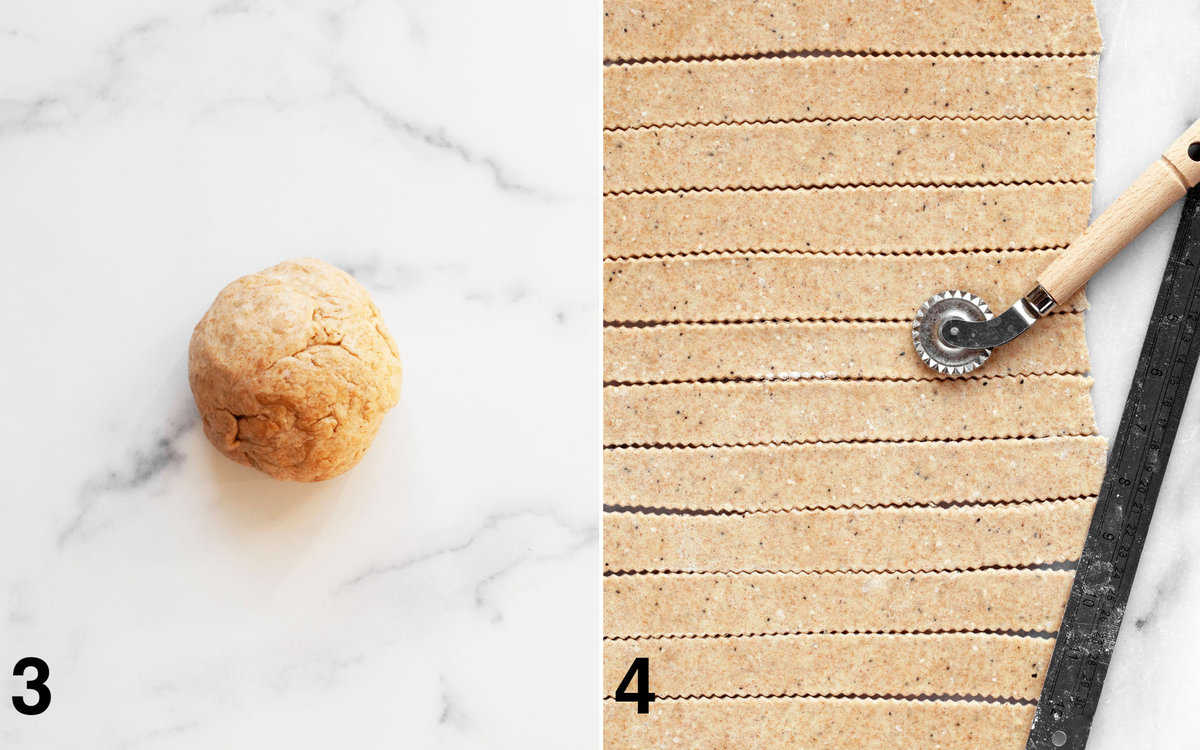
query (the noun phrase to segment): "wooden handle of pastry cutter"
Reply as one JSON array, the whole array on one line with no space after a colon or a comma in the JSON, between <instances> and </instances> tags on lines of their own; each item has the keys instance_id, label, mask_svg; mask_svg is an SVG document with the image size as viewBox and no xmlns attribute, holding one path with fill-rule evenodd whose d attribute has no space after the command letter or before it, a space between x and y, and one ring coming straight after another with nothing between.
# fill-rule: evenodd
<instances>
[{"instance_id":1,"label":"wooden handle of pastry cutter","mask_svg":"<svg viewBox=\"0 0 1200 750\"><path fill-rule=\"evenodd\" d=\"M1057 304L1064 303L1101 267L1186 193L1188 189L1200 182L1200 121L1197 121L1130 185L1052 264L1042 271L1037 280Z\"/></svg>"}]
</instances>

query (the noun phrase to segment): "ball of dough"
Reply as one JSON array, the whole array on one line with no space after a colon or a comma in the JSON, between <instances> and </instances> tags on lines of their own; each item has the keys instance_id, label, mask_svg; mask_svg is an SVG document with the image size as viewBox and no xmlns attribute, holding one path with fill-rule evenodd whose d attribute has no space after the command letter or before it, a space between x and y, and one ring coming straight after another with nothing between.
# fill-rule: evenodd
<instances>
[{"instance_id":1,"label":"ball of dough","mask_svg":"<svg viewBox=\"0 0 1200 750\"><path fill-rule=\"evenodd\" d=\"M222 290L194 330L189 349L189 382L209 441L226 456L280 479L315 482L337 476L357 464L369 447L386 412L397 403L402 375L397 349L367 291L348 274L317 259L297 259L236 280Z\"/></svg>"}]
</instances>

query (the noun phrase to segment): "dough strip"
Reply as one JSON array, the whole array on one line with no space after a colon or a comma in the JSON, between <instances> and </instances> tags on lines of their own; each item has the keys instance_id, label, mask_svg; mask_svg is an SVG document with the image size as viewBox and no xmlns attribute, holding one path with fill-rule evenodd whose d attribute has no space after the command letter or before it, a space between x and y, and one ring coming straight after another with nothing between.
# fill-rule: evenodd
<instances>
[{"instance_id":1,"label":"dough strip","mask_svg":"<svg viewBox=\"0 0 1200 750\"><path fill-rule=\"evenodd\" d=\"M761 2L754 0L605 0L604 7L603 51L605 60L628 60L799 52L1009 52L1051 54L1100 53L1099 29L1091 0L822 0L818 2Z\"/></svg>"},{"instance_id":2,"label":"dough strip","mask_svg":"<svg viewBox=\"0 0 1200 750\"><path fill-rule=\"evenodd\" d=\"M727 750L731 748L753 748L757 750L794 750L798 748L819 748L823 750L862 750L867 747L897 750L1023 750L1034 706L960 701L922 701L844 698L743 698L666 701L653 702L648 714L638 715L631 704L604 701L605 750Z\"/></svg>"},{"instance_id":3,"label":"dough strip","mask_svg":"<svg viewBox=\"0 0 1200 750\"><path fill-rule=\"evenodd\" d=\"M729 445L795 442L951 439L1095 434L1095 425L1090 397L1091 377L1071 375L1040 375L947 381L797 381L620 386L604 388L604 444L611 446L662 445Z\"/></svg>"},{"instance_id":4,"label":"dough strip","mask_svg":"<svg viewBox=\"0 0 1200 750\"><path fill-rule=\"evenodd\" d=\"M716 635L831 632L1056 631L1067 598L1073 575L1072 571L994 569L978 571L919 573L785 573L652 574L604 577L604 629L606 637Z\"/></svg>"},{"instance_id":5,"label":"dough strip","mask_svg":"<svg viewBox=\"0 0 1200 750\"><path fill-rule=\"evenodd\" d=\"M944 288L974 288L985 300L1018 298L1032 277L1059 255L1058 249L900 256L843 256L814 254L730 255L604 262L604 320L610 322L635 322L741 321L783 319L831 319L906 320L929 295ZM1087 305L1080 293L1062 305L1061 310L1083 310Z\"/></svg>"},{"instance_id":6,"label":"dough strip","mask_svg":"<svg viewBox=\"0 0 1200 750\"><path fill-rule=\"evenodd\" d=\"M992 566L1023 566L1076 560L1083 545L1096 498L947 508L929 507L805 510L739 515L689 515L624 512L604 513L603 557L606 571L624 572L829 571L924 571L974 569Z\"/></svg>"},{"instance_id":7,"label":"dough strip","mask_svg":"<svg viewBox=\"0 0 1200 750\"><path fill-rule=\"evenodd\" d=\"M1093 57L953 56L826 56L611 65L604 69L604 126L612 128L670 124L893 117L1092 117L1095 113L1098 58Z\"/></svg>"},{"instance_id":8,"label":"dough strip","mask_svg":"<svg viewBox=\"0 0 1200 750\"><path fill-rule=\"evenodd\" d=\"M614 195L603 197L604 248L606 257L615 258L736 250L767 251L906 253L975 249L1064 247L1086 227L1091 207L1090 184L1062 184L920 187L848 187L813 189L699 191Z\"/></svg>"},{"instance_id":9,"label":"dough strip","mask_svg":"<svg viewBox=\"0 0 1200 750\"><path fill-rule=\"evenodd\" d=\"M605 640L604 645L604 681L610 697L635 657L649 657L654 692L661 697L784 695L890 695L894 696L947 695L1037 699L1055 641L1049 638L976 633L946 634L813 634L696 639Z\"/></svg>"},{"instance_id":10,"label":"dough strip","mask_svg":"<svg viewBox=\"0 0 1200 750\"><path fill-rule=\"evenodd\" d=\"M836 321L720 324L670 324L647 327L605 327L604 332L604 380L610 383L644 383L731 379L937 379L937 375L920 363L913 351L910 324ZM1042 322L1036 336L1022 337L996 351L979 371L979 375L1024 375L1040 373L1082 373L1088 371L1087 347L1081 313L1054 315Z\"/></svg>"},{"instance_id":11,"label":"dough strip","mask_svg":"<svg viewBox=\"0 0 1200 750\"><path fill-rule=\"evenodd\" d=\"M719 188L823 187L827 186L922 184L957 185L1023 182L1091 182L1094 170L1094 129L1091 121L1030 119L980 120L920 120L908 119L787 123L673 126L608 132L604 135L604 192Z\"/></svg>"},{"instance_id":12,"label":"dough strip","mask_svg":"<svg viewBox=\"0 0 1200 750\"><path fill-rule=\"evenodd\" d=\"M1088 496L1098 489L1105 470L1106 442L1101 436L930 442L821 443L800 445L710 448L646 449L642 448L605 450L603 499L606 505L679 509L747 511L880 505L1023 501ZM957 471L944 471L945 466L957 466Z\"/></svg>"}]
</instances>

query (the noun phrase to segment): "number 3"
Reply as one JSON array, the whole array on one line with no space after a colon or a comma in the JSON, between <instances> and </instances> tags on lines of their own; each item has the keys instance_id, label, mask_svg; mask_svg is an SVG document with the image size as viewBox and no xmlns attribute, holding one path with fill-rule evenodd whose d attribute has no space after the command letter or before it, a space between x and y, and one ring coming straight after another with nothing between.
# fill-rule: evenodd
<instances>
[{"instance_id":1,"label":"number 3","mask_svg":"<svg viewBox=\"0 0 1200 750\"><path fill-rule=\"evenodd\" d=\"M51 700L51 692L46 685L49 675L49 668L45 661L36 657L26 657L19 660L13 668L13 676L21 678L28 669L33 668L35 672L34 677L26 679L26 689L34 691L37 696L36 702L31 704L22 696L12 696L11 700L15 709L20 713L29 716L41 714L48 708Z\"/></svg>"}]
</instances>

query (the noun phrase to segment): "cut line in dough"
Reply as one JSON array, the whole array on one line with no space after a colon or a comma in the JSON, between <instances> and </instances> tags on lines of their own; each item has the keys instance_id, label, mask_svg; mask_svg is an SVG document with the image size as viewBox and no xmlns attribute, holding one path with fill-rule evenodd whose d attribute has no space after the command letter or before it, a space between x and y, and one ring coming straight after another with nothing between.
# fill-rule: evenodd
<instances>
[{"instance_id":1,"label":"cut line in dough","mask_svg":"<svg viewBox=\"0 0 1200 750\"><path fill-rule=\"evenodd\" d=\"M960 57L834 56L748 59L607 66L604 71L604 125L609 128L673 124L892 117L1046 117L1095 116L1098 58L1093 57L964 56Z\"/></svg>"},{"instance_id":2,"label":"cut line in dough","mask_svg":"<svg viewBox=\"0 0 1200 750\"><path fill-rule=\"evenodd\" d=\"M675 515L616 512L604 513L603 557L606 571L706 572L749 571L804 571L808 572L954 570L1034 565L1075 560L1082 548L1096 499L1087 499L948 508L931 507L806 510L740 515Z\"/></svg>"},{"instance_id":3,"label":"cut line in dough","mask_svg":"<svg viewBox=\"0 0 1200 750\"><path fill-rule=\"evenodd\" d=\"M902 253L1001 248L1064 247L1086 228L1091 206L1090 184L1063 184L939 187L856 187L673 192L604 196L604 251L608 258L723 251L754 250Z\"/></svg>"},{"instance_id":4,"label":"cut line in dough","mask_svg":"<svg viewBox=\"0 0 1200 750\"><path fill-rule=\"evenodd\" d=\"M1058 0L1049 4L1043 0L824 0L817 2L734 0L605 0L603 42L605 60L633 60L799 52L1001 52L1055 54L1100 53L1101 39L1091 0Z\"/></svg>"},{"instance_id":5,"label":"cut line in dough","mask_svg":"<svg viewBox=\"0 0 1200 750\"><path fill-rule=\"evenodd\" d=\"M816 634L700 639L605 640L604 645L604 684L610 697L635 657L649 658L654 690L658 696L846 695L952 695L1037 699L1054 645L1054 639L992 634L967 633L961 634Z\"/></svg>"},{"instance_id":6,"label":"cut line in dough","mask_svg":"<svg viewBox=\"0 0 1200 750\"><path fill-rule=\"evenodd\" d=\"M758 750L793 750L797 748L820 748L824 750L862 750L868 748L903 750L1023 750L1035 706L959 701L927 701L857 698L735 698L653 702L648 714L637 714L633 704L604 701L604 745L607 750L727 750L731 748L754 748Z\"/></svg>"},{"instance_id":7,"label":"cut line in dough","mask_svg":"<svg viewBox=\"0 0 1200 750\"><path fill-rule=\"evenodd\" d=\"M717 324L671 324L649 327L605 327L604 332L604 382L622 384L677 382L726 379L938 379L942 376L920 363L913 349L910 322L866 323L845 321ZM977 374L981 375L1022 375L1042 373L1082 373L1088 370L1088 355L1082 314L1049 315L1032 331L995 351Z\"/></svg>"},{"instance_id":8,"label":"cut line in dough","mask_svg":"<svg viewBox=\"0 0 1200 750\"><path fill-rule=\"evenodd\" d=\"M719 445L834 441L951 439L1095 434L1095 423L1090 397L1091 377L1070 375L1039 375L946 381L784 381L605 387L604 392L604 444L612 446L657 445Z\"/></svg>"},{"instance_id":9,"label":"cut line in dough","mask_svg":"<svg viewBox=\"0 0 1200 750\"><path fill-rule=\"evenodd\" d=\"M672 509L750 511L878 505L1024 501L1084 496L1096 492L1105 471L1106 444L1102 436L907 443L850 443L718 448L612 449L604 451L604 504ZM1032 466L1047 468L1030 472Z\"/></svg>"},{"instance_id":10,"label":"cut line in dough","mask_svg":"<svg viewBox=\"0 0 1200 750\"><path fill-rule=\"evenodd\" d=\"M604 188L606 193L703 188L821 187L839 185L929 184L950 185L1091 181L1094 169L1094 140L1091 122L1029 119L1023 120L890 120L678 126L604 133Z\"/></svg>"},{"instance_id":11,"label":"cut line in dough","mask_svg":"<svg viewBox=\"0 0 1200 750\"><path fill-rule=\"evenodd\" d=\"M653 574L604 577L604 634L609 637L713 635L832 632L1057 631L1073 578L1073 571L1039 570L986 570L959 572L911 573L788 573Z\"/></svg>"}]
</instances>

